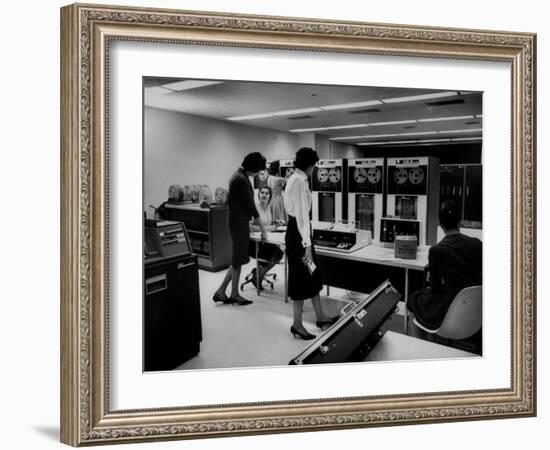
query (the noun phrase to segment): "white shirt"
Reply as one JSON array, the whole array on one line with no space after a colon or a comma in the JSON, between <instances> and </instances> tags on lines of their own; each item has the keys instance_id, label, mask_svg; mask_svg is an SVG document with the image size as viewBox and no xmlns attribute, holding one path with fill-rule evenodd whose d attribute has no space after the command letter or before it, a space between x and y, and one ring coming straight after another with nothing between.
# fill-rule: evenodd
<instances>
[{"instance_id":1,"label":"white shirt","mask_svg":"<svg viewBox=\"0 0 550 450\"><path fill-rule=\"evenodd\" d=\"M295 217L297 222L297 226L302 239L302 245L306 247L311 245L311 240L310 236L311 230L311 226L309 216L312 204L312 195L309 188L306 174L301 170L296 168L294 174L288 179L284 193L284 207L288 215Z\"/></svg>"}]
</instances>

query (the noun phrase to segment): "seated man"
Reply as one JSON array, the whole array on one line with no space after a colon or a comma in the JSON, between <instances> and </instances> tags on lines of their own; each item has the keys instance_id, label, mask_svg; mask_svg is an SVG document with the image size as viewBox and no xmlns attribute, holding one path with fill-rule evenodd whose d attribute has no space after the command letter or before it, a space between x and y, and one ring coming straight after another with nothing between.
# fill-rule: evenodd
<instances>
[{"instance_id":1,"label":"seated man","mask_svg":"<svg viewBox=\"0 0 550 450\"><path fill-rule=\"evenodd\" d=\"M258 218L252 221L250 227L252 232L261 230L258 223L261 221L267 231L274 231L281 222L273 220L269 205L272 198L272 189L268 186L262 186L258 192L258 199L256 203L256 207L259 214ZM259 285L261 290L262 282L266 273L276 264L281 260L284 255L283 251L275 244L261 242L258 252L259 266ZM256 243L250 240L249 255L254 258L256 257ZM253 268L251 282L257 288L257 280L256 269Z\"/></svg>"},{"instance_id":2,"label":"seated man","mask_svg":"<svg viewBox=\"0 0 550 450\"><path fill-rule=\"evenodd\" d=\"M444 238L437 244L431 247L429 251L428 269L431 287L415 292L409 296L407 307L414 314L416 321L427 329L434 330L439 328L445 316L450 305L458 292L466 287L482 284L482 244L480 240L460 233L459 226L459 209L453 201L444 201L441 206L439 214L440 225L445 234Z\"/></svg>"}]
</instances>

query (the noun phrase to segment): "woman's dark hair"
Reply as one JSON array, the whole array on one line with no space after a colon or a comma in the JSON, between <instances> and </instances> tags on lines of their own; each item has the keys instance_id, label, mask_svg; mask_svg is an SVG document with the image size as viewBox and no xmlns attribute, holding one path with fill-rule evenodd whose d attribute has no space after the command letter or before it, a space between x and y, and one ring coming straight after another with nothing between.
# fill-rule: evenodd
<instances>
[{"instance_id":1,"label":"woman's dark hair","mask_svg":"<svg viewBox=\"0 0 550 450\"><path fill-rule=\"evenodd\" d=\"M275 161L272 161L269 166L268 171L269 174L275 176L279 175L280 163L279 159Z\"/></svg>"},{"instance_id":2,"label":"woman's dark hair","mask_svg":"<svg viewBox=\"0 0 550 450\"><path fill-rule=\"evenodd\" d=\"M273 192L271 187L267 185L262 185L258 190L258 199L260 195L260 193L263 189L268 190L269 194L268 204L271 201L272 195Z\"/></svg>"},{"instance_id":3,"label":"woman's dark hair","mask_svg":"<svg viewBox=\"0 0 550 450\"><path fill-rule=\"evenodd\" d=\"M255 173L265 169L266 165L266 159L261 153L257 152L252 152L254 153L247 154L243 160L241 165L244 170L248 172L253 172Z\"/></svg>"},{"instance_id":4,"label":"woman's dark hair","mask_svg":"<svg viewBox=\"0 0 550 450\"><path fill-rule=\"evenodd\" d=\"M305 171L308 167L313 166L319 161L319 158L316 151L311 148L307 147L301 147L296 153L294 165L297 168L303 171Z\"/></svg>"},{"instance_id":5,"label":"woman's dark hair","mask_svg":"<svg viewBox=\"0 0 550 450\"><path fill-rule=\"evenodd\" d=\"M460 217L459 210L455 202L451 200L445 200L441 205L439 213L439 220L440 224L444 229L448 230L453 229L457 229L459 226Z\"/></svg>"}]
</instances>

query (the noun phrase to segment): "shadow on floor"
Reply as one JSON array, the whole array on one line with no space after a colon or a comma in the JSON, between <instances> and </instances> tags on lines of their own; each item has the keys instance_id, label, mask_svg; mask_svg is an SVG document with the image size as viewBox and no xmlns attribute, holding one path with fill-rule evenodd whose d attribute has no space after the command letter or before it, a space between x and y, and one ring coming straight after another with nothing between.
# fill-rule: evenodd
<instances>
[{"instance_id":1,"label":"shadow on floor","mask_svg":"<svg viewBox=\"0 0 550 450\"><path fill-rule=\"evenodd\" d=\"M46 426L40 425L38 426L34 426L34 428L37 432L54 441L59 442L60 438L60 432L59 427L53 426Z\"/></svg>"}]
</instances>

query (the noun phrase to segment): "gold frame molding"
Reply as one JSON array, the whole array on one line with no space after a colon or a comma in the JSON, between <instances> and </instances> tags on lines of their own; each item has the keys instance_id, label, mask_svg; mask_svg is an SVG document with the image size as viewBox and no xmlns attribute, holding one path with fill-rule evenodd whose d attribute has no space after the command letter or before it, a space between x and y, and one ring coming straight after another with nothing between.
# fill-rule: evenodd
<instances>
[{"instance_id":1,"label":"gold frame molding","mask_svg":"<svg viewBox=\"0 0 550 450\"><path fill-rule=\"evenodd\" d=\"M535 132L536 34L305 19L93 5L76 4L61 8L61 433L61 441L74 446L143 441L337 429L358 427L533 416L536 412L536 209ZM510 62L512 69L512 182L511 186L512 200L512 322L511 387L507 389L300 401L275 402L201 407L111 412L108 391L108 195L108 116L107 103L109 43L113 40L134 40L146 42L198 43L212 45L458 59Z\"/></svg>"}]
</instances>

